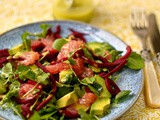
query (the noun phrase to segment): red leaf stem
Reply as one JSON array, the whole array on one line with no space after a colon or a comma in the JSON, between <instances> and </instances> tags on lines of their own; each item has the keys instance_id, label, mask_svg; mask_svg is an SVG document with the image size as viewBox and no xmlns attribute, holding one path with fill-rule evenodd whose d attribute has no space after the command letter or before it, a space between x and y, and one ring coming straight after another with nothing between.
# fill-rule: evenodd
<instances>
[{"instance_id":1,"label":"red leaf stem","mask_svg":"<svg viewBox=\"0 0 160 120\"><path fill-rule=\"evenodd\" d=\"M73 30L75 29L70 28L69 30L73 33L71 35L75 36L75 38L81 38L79 39L86 43L86 38L85 40L84 35L85 35L87 34L83 33Z\"/></svg>"},{"instance_id":2,"label":"red leaf stem","mask_svg":"<svg viewBox=\"0 0 160 120\"><path fill-rule=\"evenodd\" d=\"M104 68L106 67L107 68L116 66L120 63L113 63L115 62L110 63L106 62L105 63L101 63L95 62L95 61L84 56L81 57L85 60L91 65L95 67ZM121 62L123 61L122 59Z\"/></svg>"},{"instance_id":3,"label":"red leaf stem","mask_svg":"<svg viewBox=\"0 0 160 120\"><path fill-rule=\"evenodd\" d=\"M112 70L106 74L101 77L105 78L108 77L116 72L122 68L127 62L127 60L123 60L121 63Z\"/></svg>"},{"instance_id":4,"label":"red leaf stem","mask_svg":"<svg viewBox=\"0 0 160 120\"><path fill-rule=\"evenodd\" d=\"M42 69L45 73L50 73L50 77L49 75L50 79L51 83L52 81L52 93L55 94L57 89L56 82L53 76L45 67L46 66L44 66L39 62L34 63L37 64L35 65Z\"/></svg>"},{"instance_id":5,"label":"red leaf stem","mask_svg":"<svg viewBox=\"0 0 160 120\"><path fill-rule=\"evenodd\" d=\"M40 62L36 62L35 65L40 68L46 73L51 73L44 67L46 66L43 66Z\"/></svg>"},{"instance_id":6,"label":"red leaf stem","mask_svg":"<svg viewBox=\"0 0 160 120\"><path fill-rule=\"evenodd\" d=\"M36 108L37 112L38 111L48 103L53 97L53 95L49 94L46 99L39 104Z\"/></svg>"},{"instance_id":7,"label":"red leaf stem","mask_svg":"<svg viewBox=\"0 0 160 120\"><path fill-rule=\"evenodd\" d=\"M54 36L57 40L57 38L61 38L60 32L61 34L61 28L59 24L56 28L56 33L55 31Z\"/></svg>"},{"instance_id":8,"label":"red leaf stem","mask_svg":"<svg viewBox=\"0 0 160 120\"><path fill-rule=\"evenodd\" d=\"M32 105L28 104L23 104L21 105L22 115L25 116L27 118L28 118L34 113L30 110L30 106Z\"/></svg>"},{"instance_id":9,"label":"red leaf stem","mask_svg":"<svg viewBox=\"0 0 160 120\"><path fill-rule=\"evenodd\" d=\"M127 46L126 49L128 51L124 54L126 55L124 55L118 59L114 61L115 63L128 58L132 52L132 50L130 46Z\"/></svg>"}]
</instances>

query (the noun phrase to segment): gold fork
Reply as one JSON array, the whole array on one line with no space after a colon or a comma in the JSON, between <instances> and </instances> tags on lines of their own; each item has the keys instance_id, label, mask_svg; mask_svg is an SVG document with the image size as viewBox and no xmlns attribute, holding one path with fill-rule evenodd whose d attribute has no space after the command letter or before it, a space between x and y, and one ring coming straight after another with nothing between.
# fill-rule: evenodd
<instances>
[{"instance_id":1,"label":"gold fork","mask_svg":"<svg viewBox=\"0 0 160 120\"><path fill-rule=\"evenodd\" d=\"M158 81L158 79L156 73L151 56L150 50L148 48L147 43L148 29L149 29L147 24L148 22L145 12L142 10L134 10L131 14L131 26L135 34L140 38L142 45L141 56L144 58L145 62L144 74L145 76L145 86L146 102L149 107L156 108L160 108L160 87Z\"/></svg>"}]
</instances>

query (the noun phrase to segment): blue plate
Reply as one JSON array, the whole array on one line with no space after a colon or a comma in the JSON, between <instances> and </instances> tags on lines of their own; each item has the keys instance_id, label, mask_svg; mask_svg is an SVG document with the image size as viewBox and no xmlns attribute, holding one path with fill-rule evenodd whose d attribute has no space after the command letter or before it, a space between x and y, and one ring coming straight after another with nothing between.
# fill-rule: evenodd
<instances>
[{"instance_id":1,"label":"blue plate","mask_svg":"<svg viewBox=\"0 0 160 120\"><path fill-rule=\"evenodd\" d=\"M53 31L55 31L55 26L60 25L62 30L61 34L63 38L64 37L67 37L68 34L70 34L69 28L72 28L80 32L87 33L85 36L88 42L90 41L107 42L113 46L118 50L119 50L123 51L123 55L126 51L126 44L123 42L118 38L112 34L106 31L104 31L98 28L82 23L70 21L47 21L45 22L40 22L26 25L16 28L5 33L1 35L0 36L0 49L6 48L10 48L20 43L21 43L21 34L25 31L36 32L40 32L41 30L39 26L43 23L52 25L53 27ZM132 70L127 68L123 68L120 72L121 76L117 82L117 83L121 90L129 90L133 91L131 93L132 97L129 98L123 102L117 107L113 108L111 108L111 113L100 119L103 120L111 120L116 119L123 115L125 112L131 108L138 98L142 90L144 81L143 80L143 71L141 70ZM16 115L15 116L11 110L5 110L0 109L0 116L5 119L10 120L22 120L21 118Z\"/></svg>"}]
</instances>

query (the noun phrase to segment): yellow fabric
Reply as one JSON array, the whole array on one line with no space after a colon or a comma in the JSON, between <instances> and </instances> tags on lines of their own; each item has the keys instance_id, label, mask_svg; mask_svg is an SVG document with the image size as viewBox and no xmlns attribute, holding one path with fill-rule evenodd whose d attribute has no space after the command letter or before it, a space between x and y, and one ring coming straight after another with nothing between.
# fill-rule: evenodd
<instances>
[{"instance_id":1,"label":"yellow fabric","mask_svg":"<svg viewBox=\"0 0 160 120\"><path fill-rule=\"evenodd\" d=\"M93 17L93 18L89 24L90 24L108 31L114 34L120 38L133 48L134 51L138 51L139 52L141 48L141 44L139 39L138 39L136 35L134 35L130 27L129 21L129 17L130 13L133 8L140 8L145 9L147 13L149 13L153 12L157 15L157 19L159 23L160 21L160 0L96 0L96 4L95 13ZM0 0L0 34L1 34L13 28L29 23L40 21L50 20L54 20L52 9L54 0ZM152 109L147 107L145 103L145 99L144 90L135 104L134 104L132 108L125 113L120 119L121 120L159 120L160 118L160 109Z\"/></svg>"}]
</instances>

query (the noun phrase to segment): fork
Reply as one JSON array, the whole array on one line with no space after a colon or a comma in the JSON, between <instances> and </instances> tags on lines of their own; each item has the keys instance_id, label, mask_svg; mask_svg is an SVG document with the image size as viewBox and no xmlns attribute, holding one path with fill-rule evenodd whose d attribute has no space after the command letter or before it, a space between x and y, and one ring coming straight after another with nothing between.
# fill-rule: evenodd
<instances>
[{"instance_id":1,"label":"fork","mask_svg":"<svg viewBox=\"0 0 160 120\"><path fill-rule=\"evenodd\" d=\"M158 78L156 74L156 73L152 59L150 51L148 48L147 44L148 30L149 29L147 23L148 25L147 15L146 17L145 11L141 10L135 10L131 13L131 17L130 21L133 32L140 38L142 45L141 55L142 57L145 61L144 73L145 77L145 88L146 100L147 106L154 108L160 108L160 87L158 82Z\"/></svg>"},{"instance_id":2,"label":"fork","mask_svg":"<svg viewBox=\"0 0 160 120\"><path fill-rule=\"evenodd\" d=\"M131 17L130 22L131 22L131 26L135 34L141 39L142 45L142 49L141 54L143 58L147 61L150 61L151 59L151 57L149 49L147 49L147 42L146 42L148 35L148 31L149 33L148 27L146 15L144 11L140 10L135 10L131 13Z\"/></svg>"}]
</instances>

